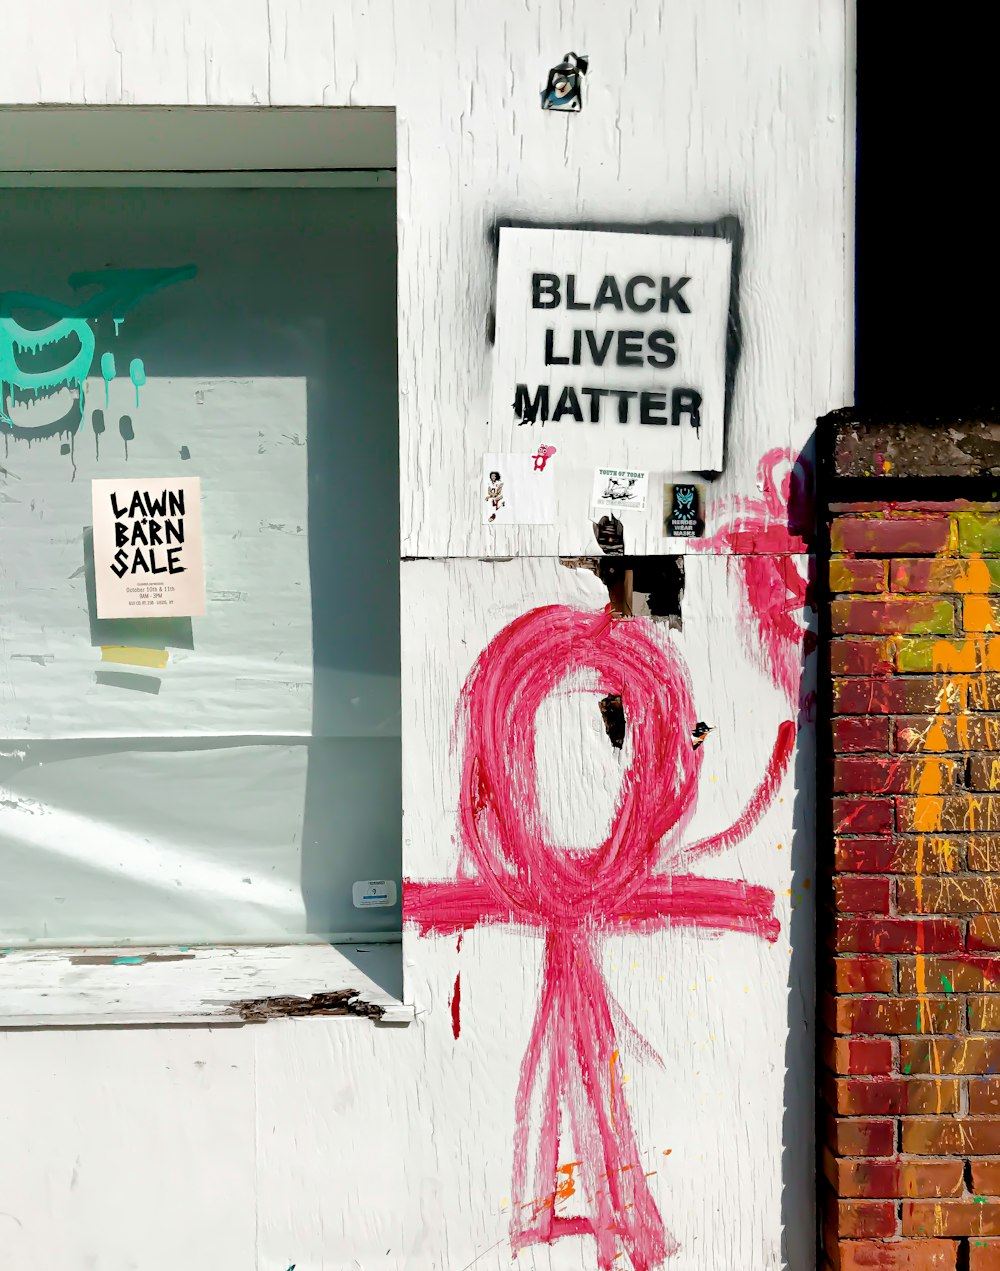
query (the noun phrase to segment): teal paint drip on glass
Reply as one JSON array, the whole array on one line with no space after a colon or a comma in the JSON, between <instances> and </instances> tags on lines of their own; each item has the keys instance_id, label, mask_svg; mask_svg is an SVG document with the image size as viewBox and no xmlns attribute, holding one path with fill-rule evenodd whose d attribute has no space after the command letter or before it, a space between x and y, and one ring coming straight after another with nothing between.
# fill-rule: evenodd
<instances>
[{"instance_id":1,"label":"teal paint drip on glass","mask_svg":"<svg viewBox=\"0 0 1000 1271\"><path fill-rule=\"evenodd\" d=\"M80 418L83 418L83 383L92 365L95 343L94 336L87 321L74 315L68 307L43 297L28 296L21 293L6 293L0 297L0 420L10 427L14 426L10 413L16 390L26 397L48 396L63 388L76 389L80 396ZM26 352L37 353L67 338L75 336L76 352L60 365L52 370L26 371L18 365L16 354ZM28 308L48 314L54 319L47 327L39 329L26 328L8 314L15 308Z\"/></svg>"},{"instance_id":2,"label":"teal paint drip on glass","mask_svg":"<svg viewBox=\"0 0 1000 1271\"><path fill-rule=\"evenodd\" d=\"M105 383L105 400L107 409L109 402L109 389L110 381L116 376L116 364L113 352L108 351L102 354L101 361L101 370Z\"/></svg>"},{"instance_id":3,"label":"teal paint drip on glass","mask_svg":"<svg viewBox=\"0 0 1000 1271\"><path fill-rule=\"evenodd\" d=\"M129 372L131 381L135 387L136 391L136 407L139 407L139 390L146 382L145 368L142 359L138 358L133 358L130 363Z\"/></svg>"},{"instance_id":4,"label":"teal paint drip on glass","mask_svg":"<svg viewBox=\"0 0 1000 1271\"><path fill-rule=\"evenodd\" d=\"M85 415L85 381L92 369L96 342L90 321L110 312L117 334L126 313L141 300L164 288L195 277L198 267L187 265L173 268L117 269L78 272L69 276L69 284L73 289L94 288L92 294L75 306L28 292L12 291L0 293L0 424L15 429L11 414L16 392L24 401L49 396L64 388L77 393L78 428ZM68 356L59 366L39 371L27 371L18 366L17 353L37 353L67 339ZM19 310L47 316L51 321L44 327L26 327L12 315ZM129 371L137 391L146 378L141 360L135 358ZM44 435L25 425L22 435ZM102 373L108 382L102 357Z\"/></svg>"}]
</instances>

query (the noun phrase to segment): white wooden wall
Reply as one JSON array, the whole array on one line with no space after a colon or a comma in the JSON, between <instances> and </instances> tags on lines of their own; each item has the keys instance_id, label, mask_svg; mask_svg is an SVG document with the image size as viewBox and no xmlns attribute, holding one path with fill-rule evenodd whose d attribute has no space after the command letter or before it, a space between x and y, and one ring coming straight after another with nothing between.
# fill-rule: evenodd
<instances>
[{"instance_id":1,"label":"white wooden wall","mask_svg":"<svg viewBox=\"0 0 1000 1271\"><path fill-rule=\"evenodd\" d=\"M739 297L743 340L725 471L709 497L711 531L738 523L743 499L759 498L758 463L768 451L800 452L818 415L850 399L849 29L844 0L566 0L515 5L459 0L40 0L3 7L5 105L390 105L398 111L402 557L460 557L404 563L404 871L411 879L454 878L458 765L450 734L457 693L480 650L505 624L538 605L560 603L598 610L607 596L590 574L558 565L555 554L585 548L543 527L486 529L478 512L479 473L488 404L494 227L501 220L632 225L738 217L744 231ZM511 1185L518 1073L539 996L542 940L527 931L478 926L463 938L406 935L406 967L418 1017L408 1028L344 1019L281 1021L242 1029L15 1032L0 1035L0 1271L348 1271L460 1271L511 1266L510 1225ZM599 964L610 990L664 1067L623 1046L621 1077L651 1195L680 1249L667 1263L679 1271L813 1267L812 1158L811 750L807 726L777 799L749 838L697 870L770 888L782 931L773 944L736 932L714 938L681 929L604 938ZM670 637L688 666L698 707L711 724L689 839L723 829L739 813L761 778L776 724L797 716L747 626L740 574L720 537L713 552L689 559L682 631ZM618 770L593 709L557 702L539 724L539 777L554 838L586 847L609 814ZM571 49L591 55L584 112L570 117L540 111L537 97L549 67ZM526 1247L516 1265L556 1271L599 1265L590 1235ZM449 998L462 972L461 1034L454 1038ZM588 1211L578 1194L566 1212Z\"/></svg>"}]
</instances>

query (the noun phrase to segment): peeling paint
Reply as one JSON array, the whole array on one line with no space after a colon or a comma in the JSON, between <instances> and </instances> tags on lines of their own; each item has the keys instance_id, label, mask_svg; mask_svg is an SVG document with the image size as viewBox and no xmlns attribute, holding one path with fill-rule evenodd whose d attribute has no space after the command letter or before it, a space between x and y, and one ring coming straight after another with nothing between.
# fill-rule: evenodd
<instances>
[{"instance_id":1,"label":"peeling paint","mask_svg":"<svg viewBox=\"0 0 1000 1271\"><path fill-rule=\"evenodd\" d=\"M381 1020L385 1012L381 1006L363 1000L358 990L345 989L329 992L316 992L307 998L299 996L277 996L224 1003L227 1012L239 1015L245 1022L265 1022L272 1019L351 1015L376 1020Z\"/></svg>"}]
</instances>

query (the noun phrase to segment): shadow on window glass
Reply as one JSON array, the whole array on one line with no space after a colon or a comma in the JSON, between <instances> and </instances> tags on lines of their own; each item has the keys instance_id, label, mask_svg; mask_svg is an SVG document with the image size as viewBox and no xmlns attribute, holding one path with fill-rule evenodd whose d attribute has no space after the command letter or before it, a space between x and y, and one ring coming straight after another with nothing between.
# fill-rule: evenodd
<instances>
[{"instance_id":1,"label":"shadow on window glass","mask_svg":"<svg viewBox=\"0 0 1000 1271\"><path fill-rule=\"evenodd\" d=\"M0 369L3 447L0 453L0 691L4 741L0 750L0 939L5 943L266 941L389 935L400 930L400 793L395 191L376 189L22 190L0 192ZM91 478L201 478L207 603L205 618L101 619L96 612L90 504ZM396 904L356 908L353 883L371 878L397 883Z\"/></svg>"}]
</instances>

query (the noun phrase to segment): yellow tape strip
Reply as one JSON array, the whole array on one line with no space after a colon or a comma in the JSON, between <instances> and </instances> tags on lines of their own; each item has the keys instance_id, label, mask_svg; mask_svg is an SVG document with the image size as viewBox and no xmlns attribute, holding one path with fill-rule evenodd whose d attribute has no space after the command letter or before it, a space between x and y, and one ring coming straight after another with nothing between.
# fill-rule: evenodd
<instances>
[{"instance_id":1,"label":"yellow tape strip","mask_svg":"<svg viewBox=\"0 0 1000 1271\"><path fill-rule=\"evenodd\" d=\"M168 650L127 646L101 646L102 661L156 668L164 668L167 664L169 656Z\"/></svg>"}]
</instances>

